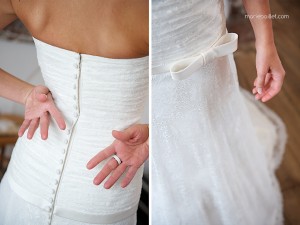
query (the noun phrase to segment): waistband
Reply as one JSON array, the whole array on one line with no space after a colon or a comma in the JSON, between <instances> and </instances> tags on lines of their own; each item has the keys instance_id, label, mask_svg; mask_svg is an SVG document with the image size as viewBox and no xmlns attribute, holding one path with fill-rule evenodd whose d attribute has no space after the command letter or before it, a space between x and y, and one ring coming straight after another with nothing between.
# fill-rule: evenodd
<instances>
[{"instance_id":1,"label":"waistband","mask_svg":"<svg viewBox=\"0 0 300 225\"><path fill-rule=\"evenodd\" d=\"M171 74L173 80L182 80L187 78L200 68L205 65L217 58L233 53L237 50L238 40L238 35L235 33L226 33L217 40L210 48L203 52L200 52L199 55L179 60L173 63L166 64L156 67L152 67L152 74L157 74L164 73L169 71Z\"/></svg>"}]
</instances>

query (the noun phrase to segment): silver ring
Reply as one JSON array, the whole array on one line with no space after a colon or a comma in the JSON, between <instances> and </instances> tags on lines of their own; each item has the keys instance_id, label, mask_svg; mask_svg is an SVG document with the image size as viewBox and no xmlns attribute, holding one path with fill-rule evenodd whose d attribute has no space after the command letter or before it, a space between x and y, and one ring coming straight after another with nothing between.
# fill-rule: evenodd
<instances>
[{"instance_id":1,"label":"silver ring","mask_svg":"<svg viewBox=\"0 0 300 225\"><path fill-rule=\"evenodd\" d=\"M120 158L116 155L113 155L113 157L117 162L119 166L122 162Z\"/></svg>"}]
</instances>

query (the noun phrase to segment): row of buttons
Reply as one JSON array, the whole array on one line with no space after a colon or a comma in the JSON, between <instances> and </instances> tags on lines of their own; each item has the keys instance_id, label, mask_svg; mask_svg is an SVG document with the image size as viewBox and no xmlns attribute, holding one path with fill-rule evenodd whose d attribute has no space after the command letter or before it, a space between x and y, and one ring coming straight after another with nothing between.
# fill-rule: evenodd
<instances>
[{"instance_id":1,"label":"row of buttons","mask_svg":"<svg viewBox=\"0 0 300 225\"><path fill-rule=\"evenodd\" d=\"M75 81L73 85L74 94L73 97L74 103L74 107L75 111L73 115L74 117L73 121L70 125L68 129L66 130L66 134L67 138L64 142L65 146L62 151L62 155L63 155L59 162L59 167L61 168L56 171L58 177L54 182L55 187L52 191L52 197L49 199L50 205L48 208L49 215L49 219L48 224L51 225L52 218L55 200L60 181L62 172L63 170L65 160L70 138L71 133L71 129L74 125L76 120L77 120L79 115L78 108L78 92L77 94L78 81L80 70L80 63L81 59L79 53L76 58L77 62L77 63L74 64L74 68L76 69L76 73L74 75L74 79Z\"/></svg>"}]
</instances>

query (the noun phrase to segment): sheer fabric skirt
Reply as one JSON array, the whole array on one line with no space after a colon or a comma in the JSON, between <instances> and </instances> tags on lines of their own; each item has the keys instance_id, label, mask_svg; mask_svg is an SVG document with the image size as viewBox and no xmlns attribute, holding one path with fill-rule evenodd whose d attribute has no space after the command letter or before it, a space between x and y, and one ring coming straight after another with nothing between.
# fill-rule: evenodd
<instances>
[{"instance_id":1,"label":"sheer fabric skirt","mask_svg":"<svg viewBox=\"0 0 300 225\"><path fill-rule=\"evenodd\" d=\"M152 173L153 225L177 224L218 225L282 225L282 200L279 187L274 172L280 163L284 150L286 139L285 127L279 117L261 103L257 102L252 95L239 87L235 64L231 54L217 59L203 67L187 79L180 81L172 81L170 73L152 75Z\"/></svg>"}]
</instances>

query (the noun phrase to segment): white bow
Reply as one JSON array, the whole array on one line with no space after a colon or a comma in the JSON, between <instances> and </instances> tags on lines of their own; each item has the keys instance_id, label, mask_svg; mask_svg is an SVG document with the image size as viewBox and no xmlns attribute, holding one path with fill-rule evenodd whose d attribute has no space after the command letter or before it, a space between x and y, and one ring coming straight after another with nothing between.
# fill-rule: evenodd
<instances>
[{"instance_id":1,"label":"white bow","mask_svg":"<svg viewBox=\"0 0 300 225\"><path fill-rule=\"evenodd\" d=\"M161 72L162 69L169 67L171 75L173 80L182 80L187 78L190 76L201 67L212 61L218 57L221 57L232 53L237 50L238 40L238 35L235 33L226 33L220 38L206 51L201 53L197 56L187 58L177 61L170 66L165 65L164 68L153 68L152 71L155 75L156 72Z\"/></svg>"}]
</instances>

